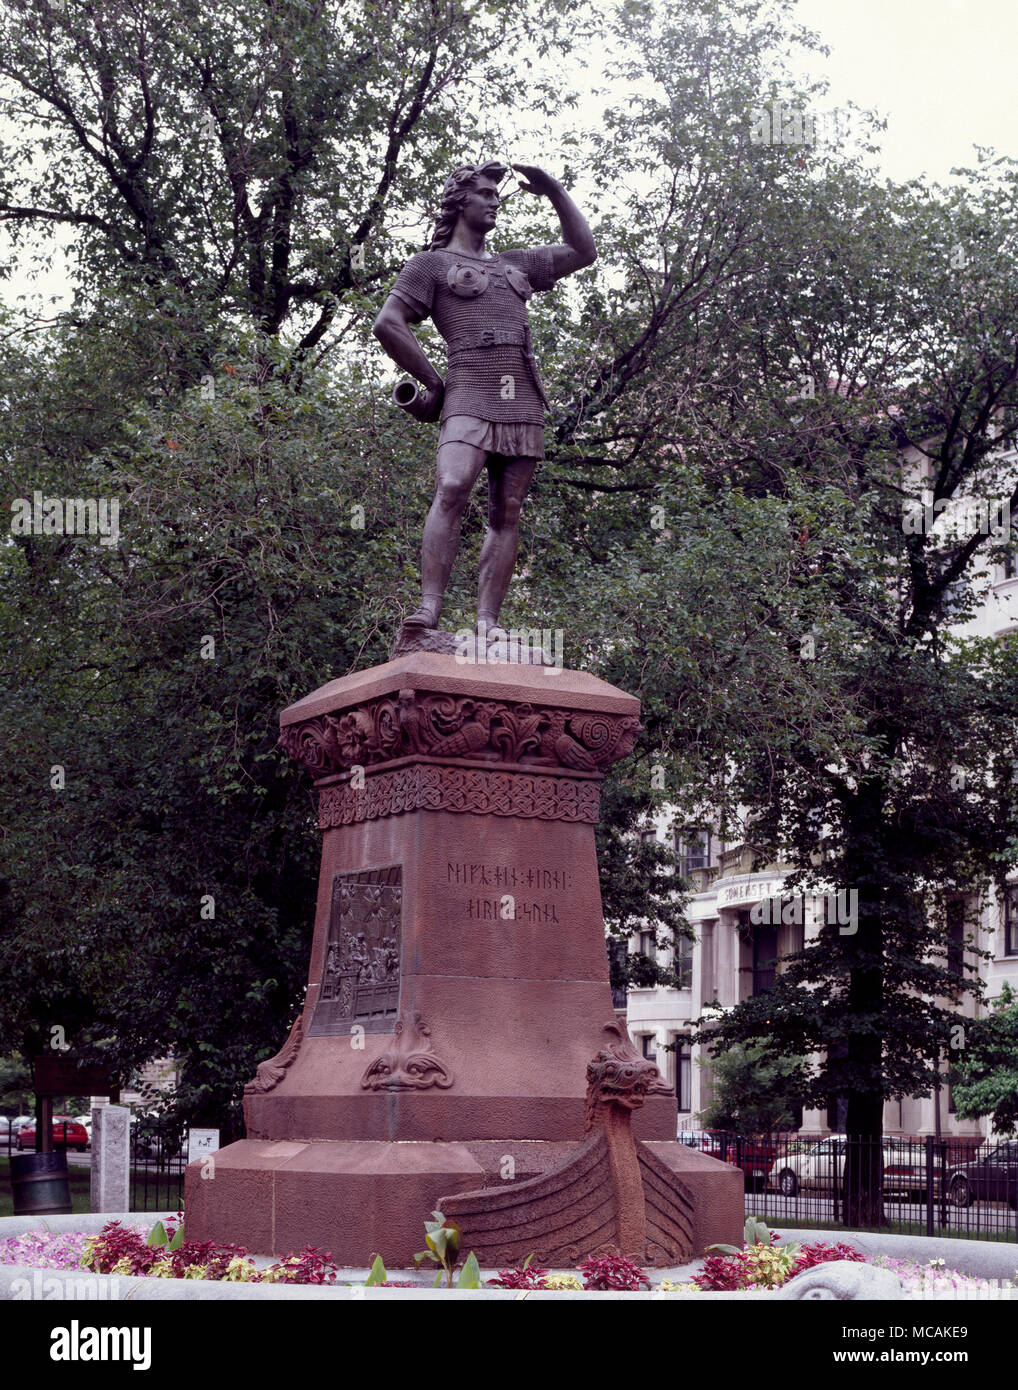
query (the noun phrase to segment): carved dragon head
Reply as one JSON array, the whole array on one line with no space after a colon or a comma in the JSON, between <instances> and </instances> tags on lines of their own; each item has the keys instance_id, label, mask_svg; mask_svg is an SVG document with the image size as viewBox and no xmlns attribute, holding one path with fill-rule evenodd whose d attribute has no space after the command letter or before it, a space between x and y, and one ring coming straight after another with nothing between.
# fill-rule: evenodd
<instances>
[{"instance_id":1,"label":"carved dragon head","mask_svg":"<svg viewBox=\"0 0 1018 1390\"><path fill-rule=\"evenodd\" d=\"M630 1111L641 1108L650 1092L670 1092L655 1064L640 1056L617 1023L605 1024L605 1031L614 1039L587 1064L587 1090L585 1120L585 1130L591 1130L606 1107L615 1106Z\"/></svg>"}]
</instances>

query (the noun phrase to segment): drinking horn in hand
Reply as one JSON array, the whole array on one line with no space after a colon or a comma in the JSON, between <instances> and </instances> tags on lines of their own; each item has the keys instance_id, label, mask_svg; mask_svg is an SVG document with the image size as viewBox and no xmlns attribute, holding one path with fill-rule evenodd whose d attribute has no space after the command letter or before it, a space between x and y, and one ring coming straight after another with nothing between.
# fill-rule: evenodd
<instances>
[{"instance_id":1,"label":"drinking horn in hand","mask_svg":"<svg viewBox=\"0 0 1018 1390\"><path fill-rule=\"evenodd\" d=\"M413 380L406 378L399 382L393 389L392 396L393 402L416 419L426 422L438 421L441 412L444 389L438 391L434 399L429 402L425 391Z\"/></svg>"}]
</instances>

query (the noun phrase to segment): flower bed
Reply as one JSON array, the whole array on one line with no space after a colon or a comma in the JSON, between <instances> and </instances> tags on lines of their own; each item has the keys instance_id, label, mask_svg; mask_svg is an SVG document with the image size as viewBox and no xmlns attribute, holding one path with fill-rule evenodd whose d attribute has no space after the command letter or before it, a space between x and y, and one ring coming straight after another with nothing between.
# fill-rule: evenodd
<instances>
[{"instance_id":1,"label":"flower bed","mask_svg":"<svg viewBox=\"0 0 1018 1390\"><path fill-rule=\"evenodd\" d=\"M109 1220L98 1234L70 1231L30 1231L0 1240L0 1264L70 1272L87 1270L97 1274L180 1280L207 1280L268 1285L350 1285L349 1272L339 1269L328 1253L310 1247L271 1263L256 1260L243 1247L186 1240L179 1212L176 1219L159 1220L152 1229ZM761 1221L747 1220L744 1247L714 1247L687 1283L663 1279L654 1287L661 1293L772 1293L799 1274L829 1261L864 1262L890 1271L900 1280L905 1296L977 1296L997 1291L1003 1281L980 1278L947 1267L943 1258L923 1262L880 1254L865 1255L847 1242L782 1242ZM434 1221L426 1223L428 1250L419 1259L440 1266L434 1285L443 1282L458 1289L597 1291L649 1291L653 1285L645 1270L616 1252L589 1258L574 1272L545 1270L534 1264L532 1258L483 1282L473 1256L458 1264L458 1231L436 1212ZM378 1256L366 1279L356 1279L368 1287L421 1288L421 1283L390 1279Z\"/></svg>"}]
</instances>

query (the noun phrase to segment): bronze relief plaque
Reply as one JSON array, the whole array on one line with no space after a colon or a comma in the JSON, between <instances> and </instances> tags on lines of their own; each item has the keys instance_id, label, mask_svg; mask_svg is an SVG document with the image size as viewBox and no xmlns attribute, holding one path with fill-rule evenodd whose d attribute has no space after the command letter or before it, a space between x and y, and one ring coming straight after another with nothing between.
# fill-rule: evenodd
<instances>
[{"instance_id":1,"label":"bronze relief plaque","mask_svg":"<svg viewBox=\"0 0 1018 1390\"><path fill-rule=\"evenodd\" d=\"M402 868L397 865L374 870L338 874L334 876L326 957L320 990L308 1036L346 1034L356 1025L371 1033L392 1033L399 1009Z\"/></svg>"}]
</instances>

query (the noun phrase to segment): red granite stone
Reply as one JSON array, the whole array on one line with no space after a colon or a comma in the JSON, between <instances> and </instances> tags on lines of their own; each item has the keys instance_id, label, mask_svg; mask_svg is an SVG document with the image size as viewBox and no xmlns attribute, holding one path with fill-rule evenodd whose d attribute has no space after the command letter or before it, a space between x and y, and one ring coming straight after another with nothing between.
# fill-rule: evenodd
<instances>
[{"instance_id":1,"label":"red granite stone","mask_svg":"<svg viewBox=\"0 0 1018 1390\"><path fill-rule=\"evenodd\" d=\"M587 1063L597 1054L613 1015L594 840L599 782L611 763L629 755L638 729L638 701L592 676L534 666L462 665L451 655L416 653L330 683L282 713L280 742L315 775L324 843L305 1011L280 1054L262 1065L244 1097L248 1138L217 1155L216 1178L202 1187L196 1164L187 1170L188 1234L228 1239L275 1254L307 1243L324 1246L346 1263L364 1264L375 1251L398 1259L420 1247L422 1224L439 1195L499 1182L500 1156L539 1142L557 1155L583 1137ZM676 1099L652 1094L633 1118L633 1135L674 1151ZM528 1147L531 1174L548 1168ZM735 1203L711 1198L711 1212ZM468 1157L473 1143L485 1161Z\"/></svg>"}]
</instances>

